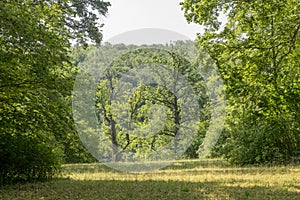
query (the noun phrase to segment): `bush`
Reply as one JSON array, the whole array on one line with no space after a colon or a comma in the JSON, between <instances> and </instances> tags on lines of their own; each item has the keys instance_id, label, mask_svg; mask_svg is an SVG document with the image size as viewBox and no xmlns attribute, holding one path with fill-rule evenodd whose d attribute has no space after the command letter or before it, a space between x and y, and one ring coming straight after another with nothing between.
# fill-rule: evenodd
<instances>
[{"instance_id":1,"label":"bush","mask_svg":"<svg viewBox=\"0 0 300 200\"><path fill-rule=\"evenodd\" d=\"M0 134L0 152L1 156L0 161L0 182L3 184L9 183L13 183L19 181L24 181L41 180L50 178L59 170L60 166L60 150L48 141L43 141L39 138L28 135L18 135L18 136L10 134Z\"/></svg>"},{"instance_id":2,"label":"bush","mask_svg":"<svg viewBox=\"0 0 300 200\"><path fill-rule=\"evenodd\" d=\"M284 124L288 124L283 120L279 121L273 121L266 123L261 122L251 126L247 125L241 126L241 125L231 130L231 136L227 138L223 147L223 152L226 158L232 163L241 165L252 164L284 164L292 161L299 157L299 147L296 142L299 138L299 133L297 133L297 130L293 129L288 130Z\"/></svg>"}]
</instances>

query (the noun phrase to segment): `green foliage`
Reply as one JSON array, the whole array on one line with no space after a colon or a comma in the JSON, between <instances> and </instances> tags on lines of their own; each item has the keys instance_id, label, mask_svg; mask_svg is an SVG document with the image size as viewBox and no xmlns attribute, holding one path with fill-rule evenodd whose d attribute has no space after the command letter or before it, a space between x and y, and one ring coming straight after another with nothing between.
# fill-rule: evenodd
<instances>
[{"instance_id":1,"label":"green foliage","mask_svg":"<svg viewBox=\"0 0 300 200\"><path fill-rule=\"evenodd\" d=\"M99 45L102 40L102 36L101 29L104 24L99 23L100 16L105 16L111 3L100 0L62 0L64 1L59 1L62 8L67 14L66 19L65 17L64 23L71 31L73 39L77 39L77 43L87 45L87 42L93 42ZM53 2L52 0L48 0L48 2Z\"/></svg>"},{"instance_id":2,"label":"green foliage","mask_svg":"<svg viewBox=\"0 0 300 200\"><path fill-rule=\"evenodd\" d=\"M21 180L28 180L49 178L57 171L63 156L72 152L84 152L82 147L78 150L71 150L80 145L76 136L71 114L70 96L76 71L72 65L69 57L70 39L78 38L84 43L87 39L87 34L92 34L90 39L98 43L101 38L99 32L95 34L96 24L87 21L92 19L87 8L77 14L73 12L83 7L91 5L102 14L107 12L108 3L85 1L19 0L5 0L0 2L0 78L0 118L1 158L1 182L7 182ZM63 158L67 161L71 158Z\"/></svg>"},{"instance_id":3,"label":"green foliage","mask_svg":"<svg viewBox=\"0 0 300 200\"><path fill-rule=\"evenodd\" d=\"M278 0L274 1L200 1L185 0L182 5L188 21L198 23L206 26L206 32L197 40L207 50L216 63L227 88L227 106L228 115L227 120L228 126L226 138L223 138L225 150L219 149L227 157L235 163L244 164L290 161L300 157L300 123L299 119L300 85L299 78L300 72L299 63L300 25L299 1L295 0L285 1ZM226 13L228 22L221 28L221 24L218 20L219 13Z\"/></svg>"},{"instance_id":4,"label":"green foliage","mask_svg":"<svg viewBox=\"0 0 300 200\"><path fill-rule=\"evenodd\" d=\"M44 138L44 139L39 138L35 135L29 133L27 134L14 135L4 134L0 134L0 151L1 155L0 162L0 184L13 183L19 181L24 181L41 180L45 179L50 178L60 169L61 159L61 153L59 148L55 144L54 140Z\"/></svg>"},{"instance_id":5,"label":"green foliage","mask_svg":"<svg viewBox=\"0 0 300 200\"><path fill-rule=\"evenodd\" d=\"M182 101L193 93L185 94L178 99L165 82L173 83L171 77L165 76L159 68L162 66L168 66L169 73L174 75L176 81L171 87L176 87L176 83L180 85L178 80L175 74L180 73L187 80L196 95L195 97L199 110L199 116L190 116L189 121L199 119L193 126L197 126L197 138L186 153L185 157L198 157L197 151L202 143L209 123L210 113L209 99L204 81L197 67L196 63L191 63L188 59L186 48L192 48L194 44L190 41L188 42L178 42L168 47L163 45L156 45L139 47L134 45L126 46L121 44L115 45L107 44L98 48L90 48L86 50L87 54L75 54L78 58L82 59L78 64L79 66L88 67L96 70L105 66L107 67L98 85L96 95L96 105L100 129L105 134L106 139L101 140L100 150L94 150L103 156L105 153L104 149L112 153L113 159L117 160L121 159L122 153L127 153L131 151L132 159L140 158L152 152L156 152L167 144L174 142L174 146L187 141L176 141L178 130L182 116L181 109ZM146 80L150 72L146 71L135 72L145 65L150 66L148 70L152 70L152 79L157 81L162 84L147 84L139 82L139 79ZM122 94L122 99L126 99L123 103L115 100L116 96ZM136 88L128 93L122 93L123 88ZM86 137L92 137L93 133L86 128ZM120 79L127 80L122 82L122 87L120 87ZM79 122L83 125L89 122ZM178 85L178 92L182 89ZM176 146L173 151L176 153Z\"/></svg>"}]
</instances>

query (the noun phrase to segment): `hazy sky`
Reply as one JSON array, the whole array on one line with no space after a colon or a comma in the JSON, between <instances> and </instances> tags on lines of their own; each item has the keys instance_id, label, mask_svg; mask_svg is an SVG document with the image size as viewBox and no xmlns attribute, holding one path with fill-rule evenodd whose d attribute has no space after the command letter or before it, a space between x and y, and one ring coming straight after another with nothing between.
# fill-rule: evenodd
<instances>
[{"instance_id":1,"label":"hazy sky","mask_svg":"<svg viewBox=\"0 0 300 200\"><path fill-rule=\"evenodd\" d=\"M185 19L183 12L180 7L179 2L184 0L108 0L112 5L109 9L108 15L106 19L103 19L105 25L103 31L104 41L105 41L115 36L128 31L145 28L155 28L171 30L186 36L191 39L196 39L196 33L202 32L203 30L200 25L192 24L188 24Z\"/></svg>"}]
</instances>

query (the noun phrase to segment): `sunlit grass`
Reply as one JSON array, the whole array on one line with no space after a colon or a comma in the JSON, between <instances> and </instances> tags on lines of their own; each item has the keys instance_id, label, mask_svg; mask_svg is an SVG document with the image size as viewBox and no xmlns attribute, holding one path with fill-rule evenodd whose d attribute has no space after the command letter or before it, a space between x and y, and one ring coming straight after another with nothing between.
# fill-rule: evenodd
<instances>
[{"instance_id":1,"label":"sunlit grass","mask_svg":"<svg viewBox=\"0 0 300 200\"><path fill-rule=\"evenodd\" d=\"M246 167L237 167L229 166L224 160L187 160L176 162L172 165L163 169L146 173L142 172L136 173L131 173L119 172L109 168L102 164L82 164L64 165L62 174L54 180L47 182L21 184L10 186L3 186L0 191L0 199L153 199L255 199L300 199L300 166L294 165L287 166L257 167L252 166Z\"/></svg>"}]
</instances>

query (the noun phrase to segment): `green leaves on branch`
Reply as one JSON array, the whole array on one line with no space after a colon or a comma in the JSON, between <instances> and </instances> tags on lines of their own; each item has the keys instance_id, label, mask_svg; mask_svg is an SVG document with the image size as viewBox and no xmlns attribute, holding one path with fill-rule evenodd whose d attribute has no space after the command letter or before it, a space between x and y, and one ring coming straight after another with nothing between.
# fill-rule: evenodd
<instances>
[{"instance_id":1,"label":"green leaves on branch","mask_svg":"<svg viewBox=\"0 0 300 200\"><path fill-rule=\"evenodd\" d=\"M79 144L79 139L76 139L74 127L71 116L70 97L76 70L71 64L71 60L68 56L72 39L78 39L83 44L90 40L97 43L101 41L100 25L95 22L98 16L90 13L96 11L101 15L106 14L109 3L98 1L14 0L2 0L0 4L0 110L0 120L1 154L3 155L0 166L0 182L7 182L17 180L41 179L51 177L58 167L63 153L77 152L74 150L70 150L71 142L77 141L75 146Z\"/></svg>"},{"instance_id":2,"label":"green leaves on branch","mask_svg":"<svg viewBox=\"0 0 300 200\"><path fill-rule=\"evenodd\" d=\"M231 147L225 149L225 154L234 162L245 164L257 162L261 163L277 161L281 162L292 160L299 156L300 148L299 144L300 134L299 129L300 123L299 119L300 85L299 79L300 73L299 62L300 4L297 0L283 1L278 0L272 1L224 1L220 0L208 1L197 1L185 0L182 6L188 21L197 23L206 26L205 34L198 38L198 42L205 48L216 62L222 77L227 87L228 107L229 115L227 120L230 126L228 139L224 142ZM219 27L218 17L221 13L225 13L228 18L223 27ZM277 157L271 153L270 149L275 149Z\"/></svg>"}]
</instances>

